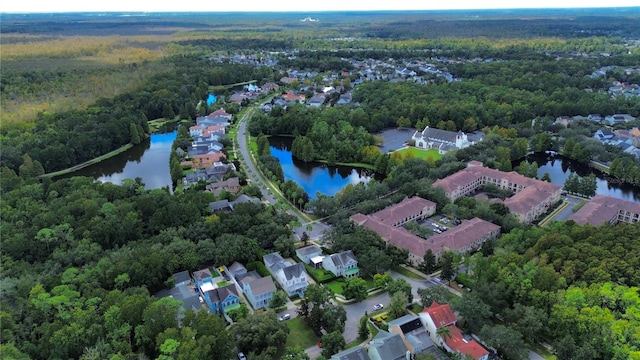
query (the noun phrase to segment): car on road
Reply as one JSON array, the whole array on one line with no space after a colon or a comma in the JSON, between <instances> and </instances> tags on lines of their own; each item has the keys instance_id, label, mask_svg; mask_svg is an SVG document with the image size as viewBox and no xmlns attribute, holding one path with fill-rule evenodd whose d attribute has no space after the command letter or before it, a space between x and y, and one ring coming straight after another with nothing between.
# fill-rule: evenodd
<instances>
[{"instance_id":1,"label":"car on road","mask_svg":"<svg viewBox=\"0 0 640 360\"><path fill-rule=\"evenodd\" d=\"M288 313L282 315L280 315L279 318L280 321L289 320L291 317L292 316Z\"/></svg>"},{"instance_id":2,"label":"car on road","mask_svg":"<svg viewBox=\"0 0 640 360\"><path fill-rule=\"evenodd\" d=\"M243 352L240 352L237 354L238 360L247 360L247 359Z\"/></svg>"},{"instance_id":3,"label":"car on road","mask_svg":"<svg viewBox=\"0 0 640 360\"><path fill-rule=\"evenodd\" d=\"M380 309L384 308L384 305L382 304L377 304L373 306L372 309L374 311L380 310Z\"/></svg>"}]
</instances>

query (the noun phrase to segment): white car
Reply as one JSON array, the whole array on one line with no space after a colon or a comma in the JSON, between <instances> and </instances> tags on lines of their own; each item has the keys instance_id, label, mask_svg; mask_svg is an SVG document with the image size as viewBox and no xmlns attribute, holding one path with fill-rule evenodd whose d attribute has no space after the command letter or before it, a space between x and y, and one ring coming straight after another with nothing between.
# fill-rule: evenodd
<instances>
[{"instance_id":1,"label":"white car","mask_svg":"<svg viewBox=\"0 0 640 360\"><path fill-rule=\"evenodd\" d=\"M280 321L289 320L291 317L292 316L288 313L284 314L280 316L279 315L279 319Z\"/></svg>"},{"instance_id":2,"label":"white car","mask_svg":"<svg viewBox=\"0 0 640 360\"><path fill-rule=\"evenodd\" d=\"M247 360L247 359L243 352L241 352L237 354L238 359L241 360Z\"/></svg>"},{"instance_id":3,"label":"white car","mask_svg":"<svg viewBox=\"0 0 640 360\"><path fill-rule=\"evenodd\" d=\"M384 306L383 304L377 304L373 306L372 310L375 311L379 310L385 307Z\"/></svg>"}]
</instances>

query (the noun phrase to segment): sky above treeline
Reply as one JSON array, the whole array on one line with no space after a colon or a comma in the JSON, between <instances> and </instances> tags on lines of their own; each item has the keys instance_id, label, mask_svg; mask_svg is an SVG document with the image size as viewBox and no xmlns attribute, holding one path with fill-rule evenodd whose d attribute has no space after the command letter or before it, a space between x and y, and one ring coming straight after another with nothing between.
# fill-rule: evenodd
<instances>
[{"instance_id":1,"label":"sky above treeline","mask_svg":"<svg viewBox=\"0 0 640 360\"><path fill-rule=\"evenodd\" d=\"M137 0L101 0L95 1L61 0L56 1L46 0L34 0L30 1L2 1L0 5L0 12L13 13L48 13L71 12L274 12L293 11L298 12L368 10L437 10L492 9L545 8L594 8L617 7L635 7L640 6L640 0L538 0L526 2L522 2L499 0L450 0L446 1L424 0L396 1L364 0L338 0L304 1L281 0L277 1L253 0L234 1L224 0L195 0L184 2L179 1Z\"/></svg>"}]
</instances>

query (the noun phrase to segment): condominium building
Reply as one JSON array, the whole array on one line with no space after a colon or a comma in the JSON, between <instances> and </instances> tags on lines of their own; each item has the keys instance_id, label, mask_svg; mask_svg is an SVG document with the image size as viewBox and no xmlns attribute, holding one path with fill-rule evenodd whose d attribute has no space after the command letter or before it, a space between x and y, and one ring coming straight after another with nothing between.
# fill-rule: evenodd
<instances>
[{"instance_id":1,"label":"condominium building","mask_svg":"<svg viewBox=\"0 0 640 360\"><path fill-rule=\"evenodd\" d=\"M624 200L603 195L597 195L569 218L582 226L588 223L597 226L607 223L614 224L619 222L636 223L640 221L640 203Z\"/></svg>"},{"instance_id":2,"label":"condominium building","mask_svg":"<svg viewBox=\"0 0 640 360\"><path fill-rule=\"evenodd\" d=\"M471 195L484 185L492 184L503 190L510 190L515 194L504 200L504 205L508 207L511 213L524 223L530 223L546 212L551 205L560 200L562 187L548 182L526 177L515 172L504 172L484 167L482 163L477 161L471 161L466 168L445 178L435 181L432 186L442 188L450 200L454 201L459 197Z\"/></svg>"}]
</instances>

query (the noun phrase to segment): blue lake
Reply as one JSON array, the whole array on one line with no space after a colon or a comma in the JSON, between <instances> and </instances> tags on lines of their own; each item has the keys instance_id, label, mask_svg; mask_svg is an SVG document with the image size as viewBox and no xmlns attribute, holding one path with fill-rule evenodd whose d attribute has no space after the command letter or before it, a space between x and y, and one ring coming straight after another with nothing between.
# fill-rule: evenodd
<instances>
[{"instance_id":1,"label":"blue lake","mask_svg":"<svg viewBox=\"0 0 640 360\"><path fill-rule=\"evenodd\" d=\"M121 184L122 180L126 178L134 179L138 177L142 179L146 189L152 189L161 188L167 186L172 189L169 166L169 158L172 144L177 135L177 130L170 133L156 134L152 134L149 139L127 151L116 156L96 164L87 167L66 175L64 177L79 176L84 176L91 177L102 182L110 182L116 184Z\"/></svg>"},{"instance_id":2,"label":"blue lake","mask_svg":"<svg viewBox=\"0 0 640 360\"><path fill-rule=\"evenodd\" d=\"M286 180L291 180L295 182L304 189L311 199L316 198L316 193L318 192L328 196L332 196L336 194L349 184L357 184L363 182L367 182L374 178L374 172L369 170L343 166L330 166L319 163L305 163L301 161L294 160L290 151L292 139L283 137L273 137L269 138L271 154L279 160Z\"/></svg>"}]
</instances>

